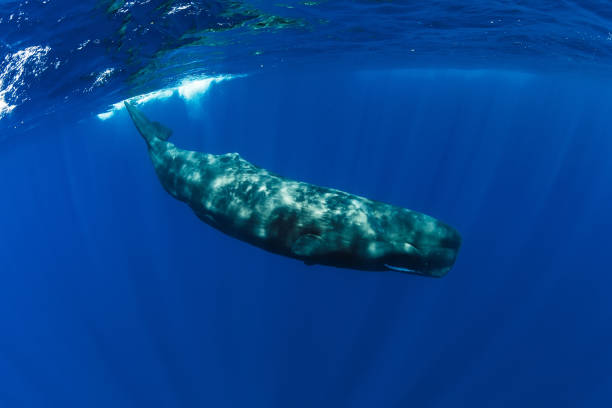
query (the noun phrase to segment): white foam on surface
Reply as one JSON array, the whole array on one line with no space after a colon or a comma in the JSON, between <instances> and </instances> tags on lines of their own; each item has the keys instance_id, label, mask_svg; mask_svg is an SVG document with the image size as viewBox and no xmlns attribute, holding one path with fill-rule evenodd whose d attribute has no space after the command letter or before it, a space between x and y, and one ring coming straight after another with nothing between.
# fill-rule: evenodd
<instances>
[{"instance_id":1,"label":"white foam on surface","mask_svg":"<svg viewBox=\"0 0 612 408\"><path fill-rule=\"evenodd\" d=\"M227 75L221 76L197 78L191 78L183 80L178 86L159 90L129 98L113 104L109 110L96 116L101 120L106 120L112 117L118 111L124 108L124 102L127 101L136 105L141 105L156 100L160 100L167 99L173 96L178 96L186 101L193 100L202 96L207 92L212 84L233 78L233 76Z\"/></svg>"},{"instance_id":2,"label":"white foam on surface","mask_svg":"<svg viewBox=\"0 0 612 408\"><path fill-rule=\"evenodd\" d=\"M51 49L49 46L31 46L11 54L6 55L0 63L0 119L10 113L17 105L8 103L7 98L14 100L18 97L20 89L24 87L25 83L24 74L37 76L47 69L46 58L45 58Z\"/></svg>"}]
</instances>

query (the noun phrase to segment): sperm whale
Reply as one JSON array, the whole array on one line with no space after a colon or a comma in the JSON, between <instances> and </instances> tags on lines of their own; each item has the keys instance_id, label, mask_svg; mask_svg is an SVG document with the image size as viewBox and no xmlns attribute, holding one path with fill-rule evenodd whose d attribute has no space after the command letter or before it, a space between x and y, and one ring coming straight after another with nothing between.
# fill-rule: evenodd
<instances>
[{"instance_id":1,"label":"sperm whale","mask_svg":"<svg viewBox=\"0 0 612 408\"><path fill-rule=\"evenodd\" d=\"M162 186L173 197L187 204L200 220L226 234L270 252L300 260L309 265L317 264L343 268L372 271L395 271L432 277L441 277L447 274L455 262L462 238L454 228L428 215L334 189L288 179L250 163L235 153L217 155L180 149L168 140L172 131L160 123L151 121L132 104L125 102L125 106L137 129L146 142L149 155Z\"/></svg>"}]
</instances>

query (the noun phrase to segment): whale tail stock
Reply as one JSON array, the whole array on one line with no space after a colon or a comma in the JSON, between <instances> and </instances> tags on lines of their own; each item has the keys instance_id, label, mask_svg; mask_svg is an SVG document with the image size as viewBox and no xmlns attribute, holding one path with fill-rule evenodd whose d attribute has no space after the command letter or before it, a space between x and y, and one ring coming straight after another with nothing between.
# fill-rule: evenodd
<instances>
[{"instance_id":1,"label":"whale tail stock","mask_svg":"<svg viewBox=\"0 0 612 408\"><path fill-rule=\"evenodd\" d=\"M168 140L173 131L158 122L151 121L138 109L132 104L126 101L124 103L127 110L137 129L150 147L153 141L160 139L164 141Z\"/></svg>"}]
</instances>

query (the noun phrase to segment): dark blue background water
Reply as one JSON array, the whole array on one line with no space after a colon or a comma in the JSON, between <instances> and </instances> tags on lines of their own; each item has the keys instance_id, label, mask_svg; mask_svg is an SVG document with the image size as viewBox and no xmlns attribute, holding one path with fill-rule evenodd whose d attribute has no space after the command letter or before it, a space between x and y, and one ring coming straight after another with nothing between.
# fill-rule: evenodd
<instances>
[{"instance_id":1,"label":"dark blue background water","mask_svg":"<svg viewBox=\"0 0 612 408\"><path fill-rule=\"evenodd\" d=\"M214 85L204 97L188 104L177 98L147 106L146 113L174 128L174 141L178 146L217 153L238 151L247 159L290 177L339 188L422 211L448 221L462 232L464 244L455 268L444 279L434 280L394 273L369 273L306 265L264 252L223 235L200 222L186 206L172 199L158 184L143 144L124 111L105 123L94 118L78 124L51 123L29 137L3 143L0 151L2 283L1 287L0 396L3 406L353 406L608 406L611 401L609 368L612 361L609 250L612 140L612 87L593 81L498 72L469 73L456 71L328 72L288 72L237 79Z\"/></svg>"},{"instance_id":2,"label":"dark blue background water","mask_svg":"<svg viewBox=\"0 0 612 408\"><path fill-rule=\"evenodd\" d=\"M245 8L224 2L120 2L78 3L48 0L0 4L0 158L0 407L514 407L518 406L601 407L612 406L612 301L609 296L612 217L612 85L609 81L611 12L606 2L401 2L352 1L274 4L254 0ZM142 141L123 109L104 121L95 116L126 97L181 84L182 79L219 74L246 75L212 85L206 94L187 99L174 96L141 105L146 114L172 128L177 146L218 154L237 151L247 160L288 177L339 189L427 213L458 228L464 243L455 266L444 279L428 279L397 273L372 273L311 266L262 251L212 230L160 187Z\"/></svg>"}]
</instances>

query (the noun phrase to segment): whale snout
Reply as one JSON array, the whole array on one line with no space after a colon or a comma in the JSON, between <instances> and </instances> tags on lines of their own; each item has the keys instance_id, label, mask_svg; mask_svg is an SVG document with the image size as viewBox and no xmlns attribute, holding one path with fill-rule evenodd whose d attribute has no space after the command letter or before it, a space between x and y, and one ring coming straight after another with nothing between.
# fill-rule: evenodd
<instances>
[{"instance_id":1,"label":"whale snout","mask_svg":"<svg viewBox=\"0 0 612 408\"><path fill-rule=\"evenodd\" d=\"M423 262L424 264L423 273L429 276L440 277L445 276L455 263L462 242L460 234L453 228L445 224L438 222L435 233L433 235L438 237L438 241L432 240L431 244L423 248Z\"/></svg>"},{"instance_id":2,"label":"whale snout","mask_svg":"<svg viewBox=\"0 0 612 408\"><path fill-rule=\"evenodd\" d=\"M461 237L457 230L445 224L443 228L444 232L440 240L439 246L442 248L446 248L452 250L456 252L460 249L462 241Z\"/></svg>"},{"instance_id":3,"label":"whale snout","mask_svg":"<svg viewBox=\"0 0 612 408\"><path fill-rule=\"evenodd\" d=\"M458 246L454 248L434 248L430 249L425 262L425 266L423 269L423 274L435 277L441 277L447 274L454 264L458 254L459 247Z\"/></svg>"}]
</instances>

